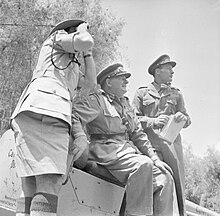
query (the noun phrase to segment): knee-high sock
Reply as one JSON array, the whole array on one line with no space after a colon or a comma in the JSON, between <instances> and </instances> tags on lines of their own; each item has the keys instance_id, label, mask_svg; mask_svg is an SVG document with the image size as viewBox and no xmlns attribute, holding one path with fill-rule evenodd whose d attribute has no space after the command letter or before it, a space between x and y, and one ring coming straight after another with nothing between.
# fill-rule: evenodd
<instances>
[{"instance_id":1,"label":"knee-high sock","mask_svg":"<svg viewBox=\"0 0 220 216\"><path fill-rule=\"evenodd\" d=\"M30 212L30 216L56 216L57 214L57 208L58 198L56 195L40 192L38 193L36 193L33 198L31 204Z\"/></svg>"},{"instance_id":2,"label":"knee-high sock","mask_svg":"<svg viewBox=\"0 0 220 216\"><path fill-rule=\"evenodd\" d=\"M16 214L16 216L30 216L30 209L32 198L33 197L21 197L17 199Z\"/></svg>"}]
</instances>

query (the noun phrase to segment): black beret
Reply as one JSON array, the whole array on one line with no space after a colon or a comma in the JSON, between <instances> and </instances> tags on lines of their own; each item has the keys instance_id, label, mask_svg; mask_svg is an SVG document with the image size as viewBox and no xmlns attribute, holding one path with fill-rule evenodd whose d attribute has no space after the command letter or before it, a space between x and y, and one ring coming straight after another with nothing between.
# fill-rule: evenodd
<instances>
[{"instance_id":1,"label":"black beret","mask_svg":"<svg viewBox=\"0 0 220 216\"><path fill-rule=\"evenodd\" d=\"M49 35L50 35L56 31L58 30L65 29L71 27L76 27L85 22L85 21L77 19L73 19L75 20L69 20L63 21L57 24L52 30Z\"/></svg>"},{"instance_id":2,"label":"black beret","mask_svg":"<svg viewBox=\"0 0 220 216\"><path fill-rule=\"evenodd\" d=\"M124 71L123 65L119 63L114 63L116 64L113 64L107 67L101 71L97 74L97 80L98 84L102 84L105 80L107 78L118 76L125 75L127 79L128 78L131 76L131 73L128 73L125 69Z\"/></svg>"},{"instance_id":3,"label":"black beret","mask_svg":"<svg viewBox=\"0 0 220 216\"><path fill-rule=\"evenodd\" d=\"M176 63L177 62L171 61L170 62L170 57L168 55L164 54L165 55L162 55L158 58L149 66L148 70L149 74L154 75L155 69L161 66L161 65L170 64L171 64L172 67L175 67Z\"/></svg>"}]
</instances>

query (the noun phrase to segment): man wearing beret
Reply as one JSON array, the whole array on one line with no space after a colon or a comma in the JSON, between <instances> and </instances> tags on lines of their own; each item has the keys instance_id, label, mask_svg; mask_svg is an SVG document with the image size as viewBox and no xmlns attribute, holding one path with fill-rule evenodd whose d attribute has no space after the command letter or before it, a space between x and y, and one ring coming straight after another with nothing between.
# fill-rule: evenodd
<instances>
[{"instance_id":1,"label":"man wearing beret","mask_svg":"<svg viewBox=\"0 0 220 216\"><path fill-rule=\"evenodd\" d=\"M165 216L178 215L178 210L174 184L169 166L162 162L155 153L147 136L143 131L141 125L132 108L127 97L123 95L127 92L128 78L132 75L125 71L122 64L117 63L111 65L100 72L97 76L97 82L101 85L101 89L96 90L87 97L76 99L73 106L73 113L78 116L83 126L84 124L90 137L89 152L89 160L93 161L105 167L117 180L126 185L126 216L162 215Z\"/></svg>"},{"instance_id":2,"label":"man wearing beret","mask_svg":"<svg viewBox=\"0 0 220 216\"><path fill-rule=\"evenodd\" d=\"M87 30L88 24L82 20L67 20L60 23L53 28L48 37L42 45L32 79L23 92L12 116L11 126L14 131L15 135L17 155L16 160L18 174L22 182L22 192L21 196L17 201L16 216L57 216L57 210L58 196L62 183L64 174L66 174L67 166L67 160L69 149L69 141L71 136L74 136L74 146L81 146L77 149L81 149L87 145L87 139L80 125L77 126L77 132L81 130L80 135L75 136L76 129L72 129L71 113L72 109L72 101L75 96L78 83L82 74L79 69L79 62L77 58L80 53L83 54L85 66L85 81L92 86L96 84L96 75L95 66L92 55L93 39ZM75 159L80 156L81 150L76 151Z\"/></svg>"},{"instance_id":3,"label":"man wearing beret","mask_svg":"<svg viewBox=\"0 0 220 216\"><path fill-rule=\"evenodd\" d=\"M161 56L152 63L148 70L149 73L154 77L154 81L147 86L141 87L137 90L133 100L133 105L135 109L137 115L142 124L142 126L152 144L160 158L162 160L168 164L173 170L177 194L179 210L180 210L180 215L184 215L185 209L185 201L184 194L185 180L184 167L182 147L181 138L179 134L172 145L175 148L169 148L168 143L164 139L160 138L159 133L162 127L166 124L169 119L169 115L174 115L175 121L179 122L182 121L186 121L184 128L188 127L192 123L185 107L183 97L179 89L175 88L171 84L174 72L173 73L173 68L177 63L173 61L170 61L170 57L166 54Z\"/></svg>"}]
</instances>

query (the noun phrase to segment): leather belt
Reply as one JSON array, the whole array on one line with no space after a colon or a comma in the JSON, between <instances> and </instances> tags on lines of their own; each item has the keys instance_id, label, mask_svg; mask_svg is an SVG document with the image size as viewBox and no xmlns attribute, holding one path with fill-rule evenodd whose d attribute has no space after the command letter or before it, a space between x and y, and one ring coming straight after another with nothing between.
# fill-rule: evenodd
<instances>
[{"instance_id":1,"label":"leather belt","mask_svg":"<svg viewBox=\"0 0 220 216\"><path fill-rule=\"evenodd\" d=\"M119 133L117 134L91 134L90 136L91 140L95 140L106 139L119 139L128 140L129 138L128 134L126 133Z\"/></svg>"}]
</instances>

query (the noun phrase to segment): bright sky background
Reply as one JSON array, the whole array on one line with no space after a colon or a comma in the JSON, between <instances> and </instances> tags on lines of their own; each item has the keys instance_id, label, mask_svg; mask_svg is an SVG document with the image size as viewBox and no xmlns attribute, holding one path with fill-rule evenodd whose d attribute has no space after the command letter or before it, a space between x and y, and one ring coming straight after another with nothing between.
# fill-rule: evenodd
<instances>
[{"instance_id":1,"label":"bright sky background","mask_svg":"<svg viewBox=\"0 0 220 216\"><path fill-rule=\"evenodd\" d=\"M199 156L203 156L206 151L208 145L213 145L220 150L220 0L103 0L106 7L111 9L112 13L119 17L123 18L126 23L120 41L120 45L125 55L129 61L125 60L123 62L127 70L131 71L132 77L128 80L130 81L128 95L132 100L135 90L140 86L146 85L152 81L153 77L148 74L147 69L150 64L158 57L162 54L169 54L172 60L177 61L177 65L174 69L173 85L179 88L183 93L187 109L192 119L192 125L181 132L183 140L192 145L193 153Z\"/></svg>"}]
</instances>

